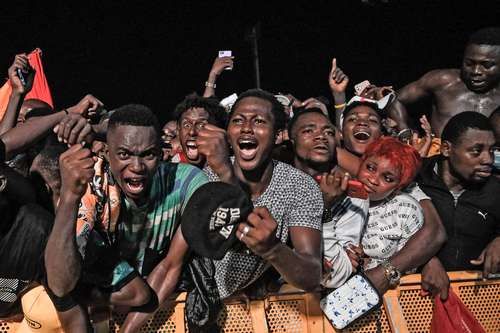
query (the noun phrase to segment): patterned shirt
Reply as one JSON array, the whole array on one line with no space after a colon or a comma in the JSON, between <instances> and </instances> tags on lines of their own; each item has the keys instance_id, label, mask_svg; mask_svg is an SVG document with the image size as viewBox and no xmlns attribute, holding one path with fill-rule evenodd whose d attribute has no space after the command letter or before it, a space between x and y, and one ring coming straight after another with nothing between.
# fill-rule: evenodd
<instances>
[{"instance_id":1,"label":"patterned shirt","mask_svg":"<svg viewBox=\"0 0 500 333\"><path fill-rule=\"evenodd\" d=\"M87 235L78 234L77 238L81 251L85 249L89 234L92 229L98 229L102 231L97 236L92 238L93 242L99 243L98 246L110 246L117 245L121 260L114 268L112 284L114 287L134 271L143 274L144 263L147 251L150 250L158 254L165 254L180 222L180 218L189 199L196 189L208 181L201 170L188 164L160 163L157 171L153 177L148 203L140 207L125 198L120 199L120 211L117 224L115 229L110 229L109 221L115 220L111 213L103 217L99 214L89 215L85 219L89 226L78 228ZM115 186L111 179L107 180L108 186ZM90 211L86 206L86 214ZM111 177L108 172L106 177Z\"/></svg>"},{"instance_id":2,"label":"patterned shirt","mask_svg":"<svg viewBox=\"0 0 500 333\"><path fill-rule=\"evenodd\" d=\"M262 195L253 201L254 207L266 207L278 224L276 236L282 243L286 243L289 236L289 227L298 226L321 230L321 222L323 206L323 200L319 187L312 177L289 165L273 160L274 168L270 183ZM225 298L249 285L257 279L270 266L262 258L252 253L241 252L231 249L226 254L223 259L214 261L216 272L216 281L221 298ZM208 167L204 169L211 181L219 181L218 176Z\"/></svg>"},{"instance_id":3,"label":"patterned shirt","mask_svg":"<svg viewBox=\"0 0 500 333\"><path fill-rule=\"evenodd\" d=\"M369 208L369 213L368 220L362 240L363 249L366 255L370 257L370 261L365 269L370 269L375 267L383 261L388 259L404 247L409 238L419 230L423 225L424 219L422 209L420 205L414 198L407 194L402 193L391 196L382 203L376 206Z\"/></svg>"}]
</instances>

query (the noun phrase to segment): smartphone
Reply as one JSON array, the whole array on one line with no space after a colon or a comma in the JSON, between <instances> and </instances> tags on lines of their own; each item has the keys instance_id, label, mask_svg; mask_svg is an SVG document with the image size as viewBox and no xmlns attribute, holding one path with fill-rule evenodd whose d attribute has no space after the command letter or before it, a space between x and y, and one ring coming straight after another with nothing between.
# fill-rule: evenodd
<instances>
[{"instance_id":1,"label":"smartphone","mask_svg":"<svg viewBox=\"0 0 500 333\"><path fill-rule=\"evenodd\" d=\"M18 76L23 86L26 86L29 75L31 75L32 72L34 72L33 68L30 67L26 70L22 70L24 69L18 68L16 69L17 73Z\"/></svg>"},{"instance_id":2,"label":"smartphone","mask_svg":"<svg viewBox=\"0 0 500 333\"><path fill-rule=\"evenodd\" d=\"M363 199L368 199L368 194L364 187L362 183L357 180L349 180L348 183L347 194L349 197Z\"/></svg>"},{"instance_id":3,"label":"smartphone","mask_svg":"<svg viewBox=\"0 0 500 333\"><path fill-rule=\"evenodd\" d=\"M232 55L232 51L230 50L221 50L223 51L219 51L218 56L219 57L231 57Z\"/></svg>"},{"instance_id":4,"label":"smartphone","mask_svg":"<svg viewBox=\"0 0 500 333\"><path fill-rule=\"evenodd\" d=\"M354 86L355 94L359 96L363 91L364 90L370 85L370 82L367 80L365 80L359 83Z\"/></svg>"},{"instance_id":5,"label":"smartphone","mask_svg":"<svg viewBox=\"0 0 500 333\"><path fill-rule=\"evenodd\" d=\"M230 50L223 50L218 52L218 55L219 59L221 57L231 57L232 55L232 51ZM226 67L225 70L231 70L234 68L230 67Z\"/></svg>"}]
</instances>

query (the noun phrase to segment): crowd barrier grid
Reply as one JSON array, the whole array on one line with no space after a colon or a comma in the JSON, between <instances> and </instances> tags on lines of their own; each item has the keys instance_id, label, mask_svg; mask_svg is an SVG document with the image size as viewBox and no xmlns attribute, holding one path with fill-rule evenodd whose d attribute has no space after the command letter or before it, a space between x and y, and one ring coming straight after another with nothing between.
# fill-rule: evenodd
<instances>
[{"instance_id":1,"label":"crowd barrier grid","mask_svg":"<svg viewBox=\"0 0 500 333\"><path fill-rule=\"evenodd\" d=\"M319 306L319 293L306 293L285 284L278 293L272 294L263 300L250 300L239 297L233 297L226 300L218 319L221 332L230 333L306 333L337 333L323 314ZM399 288L389 290L383 297L383 306L340 332L353 333L369 333L374 332L391 333L428 332L432 318L433 300L429 297L421 297L420 292L421 275L417 274L402 277ZM461 272L448 272L451 287L475 316L487 333L500 333L500 274L491 279L483 280L480 272ZM172 298L169 304L158 311L139 332L145 333L183 333L188 332L184 310L186 294L182 293ZM125 315L113 314L110 320L94 324L97 332L119 332ZM15 333L15 324L0 322L0 333Z\"/></svg>"}]
</instances>

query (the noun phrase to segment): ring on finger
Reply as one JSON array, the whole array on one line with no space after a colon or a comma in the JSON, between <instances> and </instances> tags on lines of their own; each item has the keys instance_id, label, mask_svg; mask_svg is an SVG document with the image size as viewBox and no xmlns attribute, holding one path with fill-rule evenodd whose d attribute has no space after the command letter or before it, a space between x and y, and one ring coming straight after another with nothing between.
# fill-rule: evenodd
<instances>
[{"instance_id":1,"label":"ring on finger","mask_svg":"<svg viewBox=\"0 0 500 333\"><path fill-rule=\"evenodd\" d=\"M247 224L243 229L242 234L245 235L250 231L250 228Z\"/></svg>"}]
</instances>

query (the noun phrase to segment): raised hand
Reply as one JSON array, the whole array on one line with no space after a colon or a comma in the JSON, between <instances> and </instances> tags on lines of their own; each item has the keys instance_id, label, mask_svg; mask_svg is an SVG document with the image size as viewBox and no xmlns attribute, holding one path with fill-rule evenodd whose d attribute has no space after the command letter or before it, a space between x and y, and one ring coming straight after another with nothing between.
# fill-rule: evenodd
<instances>
[{"instance_id":1,"label":"raised hand","mask_svg":"<svg viewBox=\"0 0 500 333\"><path fill-rule=\"evenodd\" d=\"M331 70L329 74L329 85L332 92L337 93L344 93L349 82L349 77L337 66L337 62L336 58L332 58L332 65Z\"/></svg>"},{"instance_id":2,"label":"raised hand","mask_svg":"<svg viewBox=\"0 0 500 333\"><path fill-rule=\"evenodd\" d=\"M98 108L102 107L104 104L98 99L92 95L91 94L87 94L86 96L75 105L66 109L69 113L73 113L82 115L83 117L87 117L91 116L97 112Z\"/></svg>"},{"instance_id":3,"label":"raised hand","mask_svg":"<svg viewBox=\"0 0 500 333\"><path fill-rule=\"evenodd\" d=\"M330 173L326 173L321 176L320 187L321 191L322 191L325 208L331 208L336 201L343 197L346 190L348 186L348 182L351 178L349 174L341 171L336 168L330 171Z\"/></svg>"},{"instance_id":4,"label":"raised hand","mask_svg":"<svg viewBox=\"0 0 500 333\"><path fill-rule=\"evenodd\" d=\"M15 56L13 64L9 67L8 72L9 79L11 83L12 88L12 92L24 95L28 93L32 88L35 72L29 63L28 56L24 53ZM23 85L17 71L19 69L23 72L25 79L25 85Z\"/></svg>"},{"instance_id":5,"label":"raised hand","mask_svg":"<svg viewBox=\"0 0 500 333\"><path fill-rule=\"evenodd\" d=\"M65 117L55 126L53 130L57 135L59 142L64 142L71 146L77 143L81 143L84 141L90 144L92 140L93 142L92 128L88 120L81 115L76 113L70 113Z\"/></svg>"},{"instance_id":6,"label":"raised hand","mask_svg":"<svg viewBox=\"0 0 500 333\"><path fill-rule=\"evenodd\" d=\"M227 176L231 177L232 175L223 175L227 172L232 169L229 157L229 149L225 130L211 124L205 124L203 128L198 133L196 140L197 149L199 153L205 156L208 164L217 175L222 179L223 179Z\"/></svg>"},{"instance_id":7,"label":"raised hand","mask_svg":"<svg viewBox=\"0 0 500 333\"><path fill-rule=\"evenodd\" d=\"M82 197L87 188L87 185L91 180L94 174L94 169L93 169L95 161L90 150L90 149L85 148L80 144L76 144L60 155L59 162L61 177L61 196L75 196L78 198Z\"/></svg>"},{"instance_id":8,"label":"raised hand","mask_svg":"<svg viewBox=\"0 0 500 333\"><path fill-rule=\"evenodd\" d=\"M231 68L232 70L234 63L234 57L232 56L230 57L219 57L215 58L210 74L214 74L217 76L221 74L226 68Z\"/></svg>"}]
</instances>

